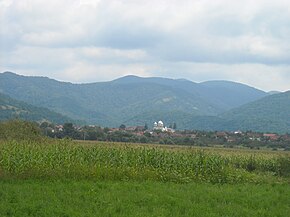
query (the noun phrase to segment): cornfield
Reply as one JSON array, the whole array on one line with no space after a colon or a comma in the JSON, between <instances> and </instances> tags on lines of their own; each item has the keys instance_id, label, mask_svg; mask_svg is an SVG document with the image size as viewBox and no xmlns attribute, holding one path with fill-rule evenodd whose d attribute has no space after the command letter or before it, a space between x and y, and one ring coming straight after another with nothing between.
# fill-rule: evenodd
<instances>
[{"instance_id":1,"label":"cornfield","mask_svg":"<svg viewBox=\"0 0 290 217\"><path fill-rule=\"evenodd\" d=\"M230 183L237 183L252 182L256 183L265 182L269 179L282 180L289 180L290 170L290 156L282 156L264 157L257 154L253 155L223 155L215 153L209 153L202 150L186 151L181 152L163 149L156 147L132 147L128 146L124 147L111 145L104 146L98 145L85 146L68 140L56 140L54 141L33 142L25 141L20 142L12 141L8 141L0 143L0 177L19 177L28 178L32 177L43 178L72 178L79 179L83 178L101 180L150 180L180 182L191 182Z\"/></svg>"}]
</instances>

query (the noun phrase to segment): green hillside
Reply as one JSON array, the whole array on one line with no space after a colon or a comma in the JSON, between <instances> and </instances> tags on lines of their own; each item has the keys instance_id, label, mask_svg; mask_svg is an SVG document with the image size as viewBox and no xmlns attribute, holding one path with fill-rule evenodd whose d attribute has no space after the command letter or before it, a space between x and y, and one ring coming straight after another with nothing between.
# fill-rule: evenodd
<instances>
[{"instance_id":1,"label":"green hillside","mask_svg":"<svg viewBox=\"0 0 290 217\"><path fill-rule=\"evenodd\" d=\"M208 81L206 82L200 83L200 89L199 91L203 98L214 103L216 105L226 111L240 106L256 100L264 97L270 94L254 88L243 84L227 81Z\"/></svg>"},{"instance_id":2,"label":"green hillside","mask_svg":"<svg viewBox=\"0 0 290 217\"><path fill-rule=\"evenodd\" d=\"M44 77L31 77L21 76L10 72L0 73L0 91L14 98L28 103L37 106L45 107L56 112L63 114L71 118L84 120L88 123L106 126L118 126L122 123L126 123L134 125L148 123L157 119L163 119L166 123L171 122L179 122L180 128L189 126L187 124L189 117L202 116L215 116L240 105L264 97L267 93L244 85L231 82L222 82L218 85L201 83L199 84L184 79L150 78L142 78L134 76L128 76L109 82L102 82L86 84L74 84L58 81ZM243 99L242 101L236 100L238 98Z\"/></svg>"},{"instance_id":3,"label":"green hillside","mask_svg":"<svg viewBox=\"0 0 290 217\"><path fill-rule=\"evenodd\" d=\"M290 133L290 91L283 93L275 94L247 104L237 108L233 109L218 116L193 116L188 118L185 124L185 128L191 129L208 130L212 131L219 130L223 130L234 131L238 130L247 131L249 130L263 132Z\"/></svg>"},{"instance_id":4,"label":"green hillside","mask_svg":"<svg viewBox=\"0 0 290 217\"><path fill-rule=\"evenodd\" d=\"M264 98L224 113L221 117L227 121L228 128L230 129L253 130L265 132L277 132L290 133L290 91L286 92L272 95Z\"/></svg>"},{"instance_id":5,"label":"green hillside","mask_svg":"<svg viewBox=\"0 0 290 217\"><path fill-rule=\"evenodd\" d=\"M33 121L43 121L45 120L55 123L76 122L71 119L55 112L49 110L49 109L33 106L23 102L15 100L5 95L0 93L0 120L7 120L16 118Z\"/></svg>"},{"instance_id":6,"label":"green hillside","mask_svg":"<svg viewBox=\"0 0 290 217\"><path fill-rule=\"evenodd\" d=\"M269 95L268 93L246 85L234 82L228 81L210 81L199 83L195 83L185 79L173 79L153 77L146 78L142 78L135 76L126 76L116 80L112 82L117 83L127 84L132 83L139 84L146 83L157 84L171 87L175 88L180 89L194 96L198 97L207 102L214 107L220 109L218 110L225 111L234 108Z\"/></svg>"}]
</instances>

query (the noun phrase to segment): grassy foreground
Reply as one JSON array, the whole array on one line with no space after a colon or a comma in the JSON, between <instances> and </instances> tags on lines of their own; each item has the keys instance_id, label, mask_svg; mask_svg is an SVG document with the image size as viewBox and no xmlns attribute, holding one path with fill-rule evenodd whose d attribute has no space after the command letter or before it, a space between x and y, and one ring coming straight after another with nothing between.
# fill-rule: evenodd
<instances>
[{"instance_id":1,"label":"grassy foreground","mask_svg":"<svg viewBox=\"0 0 290 217\"><path fill-rule=\"evenodd\" d=\"M116 144L87 144L64 140L14 141L0 141L0 217L12 216L16 217L31 216L39 217L46 216L64 217L69 216L135 216L186 216L215 217L254 216L285 217L290 214L290 160L289 153L251 153L241 152L231 153L207 150L168 148L164 148L152 146L135 146Z\"/></svg>"},{"instance_id":2,"label":"grassy foreground","mask_svg":"<svg viewBox=\"0 0 290 217\"><path fill-rule=\"evenodd\" d=\"M128 182L118 181L110 182L98 181L98 182L83 180L52 181L36 180L2 180L0 183L0 216L9 216L22 217L29 216L46 217L85 216L89 217L102 216L122 216L126 217L135 216L153 216L160 217L164 216L217 217L225 216L278 217L284 217L289 216L290 210L290 188L288 184L278 185L263 184L261 185L252 184L222 185L214 185L206 183L194 183L186 184L153 182L149 181L145 182Z\"/></svg>"}]
</instances>

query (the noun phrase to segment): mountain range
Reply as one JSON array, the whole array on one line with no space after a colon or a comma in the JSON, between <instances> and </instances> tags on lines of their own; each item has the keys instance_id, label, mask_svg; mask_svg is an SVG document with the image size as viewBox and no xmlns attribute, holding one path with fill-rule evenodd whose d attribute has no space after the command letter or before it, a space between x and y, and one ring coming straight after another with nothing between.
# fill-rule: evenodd
<instances>
[{"instance_id":1,"label":"mountain range","mask_svg":"<svg viewBox=\"0 0 290 217\"><path fill-rule=\"evenodd\" d=\"M135 76L126 76L112 81L83 84L74 84L66 82L61 82L45 77L22 76L11 72L0 73L0 92L16 100L22 101L33 106L42 107L71 118L84 121L89 124L95 124L103 126L117 127L121 124L130 125L142 125L146 123L150 126L155 121L162 120L168 125L175 122L179 129L224 130L246 130L280 132L289 132L290 126L289 121L289 92L281 93L274 92L268 93L246 85L229 81L212 81L197 83L184 79L152 78L143 78Z\"/></svg>"}]
</instances>

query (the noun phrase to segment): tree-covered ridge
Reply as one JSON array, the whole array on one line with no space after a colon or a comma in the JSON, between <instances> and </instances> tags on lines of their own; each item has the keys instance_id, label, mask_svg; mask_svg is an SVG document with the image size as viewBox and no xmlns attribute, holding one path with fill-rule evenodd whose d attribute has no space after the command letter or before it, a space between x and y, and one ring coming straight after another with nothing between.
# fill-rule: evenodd
<instances>
[{"instance_id":1,"label":"tree-covered ridge","mask_svg":"<svg viewBox=\"0 0 290 217\"><path fill-rule=\"evenodd\" d=\"M211 131L214 130L222 130L233 131L240 130L244 131L251 130L259 132L267 132L286 133L290 133L290 91L287 92L271 95L256 101L231 110L226 112L221 115L217 116L201 116L189 117L187 122L185 124L187 129L195 129Z\"/></svg>"},{"instance_id":2,"label":"tree-covered ridge","mask_svg":"<svg viewBox=\"0 0 290 217\"><path fill-rule=\"evenodd\" d=\"M232 110L223 114L221 117L227 120L228 122L233 123L233 126L242 130L248 130L252 128L256 129L256 131L269 132L290 132L290 91L286 92L272 95L240 107Z\"/></svg>"},{"instance_id":3,"label":"tree-covered ridge","mask_svg":"<svg viewBox=\"0 0 290 217\"><path fill-rule=\"evenodd\" d=\"M44 77L28 77L6 72L0 74L0 91L14 98L36 106L40 106L65 115L73 119L84 120L89 124L93 124L105 127L117 127L123 123L129 126L149 124L162 119L168 126L175 121L180 129L192 129L213 131L218 130L236 131L235 130L286 133L290 131L289 117L290 107L289 92L272 95L248 86L234 82L222 81L215 81L196 83L187 80L160 78L142 78L134 76L128 76L109 82L104 82L85 84L73 84L58 81ZM11 111L27 120L36 120L35 115L29 116L30 112L21 112L20 106L13 106L18 108L17 113L11 106L2 111L2 116L11 116ZM63 121L63 117L55 118L49 117L54 122L72 122L70 121ZM41 109L37 116L52 114Z\"/></svg>"},{"instance_id":4,"label":"tree-covered ridge","mask_svg":"<svg viewBox=\"0 0 290 217\"><path fill-rule=\"evenodd\" d=\"M13 99L10 97L1 93L0 94L0 120L6 120L18 118L21 119L33 121L48 121L56 123L74 122L73 120L58 113L52 111L46 108L38 107Z\"/></svg>"},{"instance_id":5,"label":"tree-covered ridge","mask_svg":"<svg viewBox=\"0 0 290 217\"><path fill-rule=\"evenodd\" d=\"M0 81L1 91L16 99L24 101L37 106L43 106L72 118L85 120L89 123L104 126L118 126L122 123L128 123L133 124L149 122L148 117L159 119L156 114L161 114L170 118L164 122L178 121L180 127L187 127L183 123L187 121L189 117L208 115L214 116L245 103L264 97L268 93L244 85L226 81L207 83L195 83L187 80L160 78L143 78L132 76L125 77L109 82L104 82L85 84L74 84L62 82L43 77L31 77L21 76L8 72L0 74Z\"/></svg>"}]
</instances>

